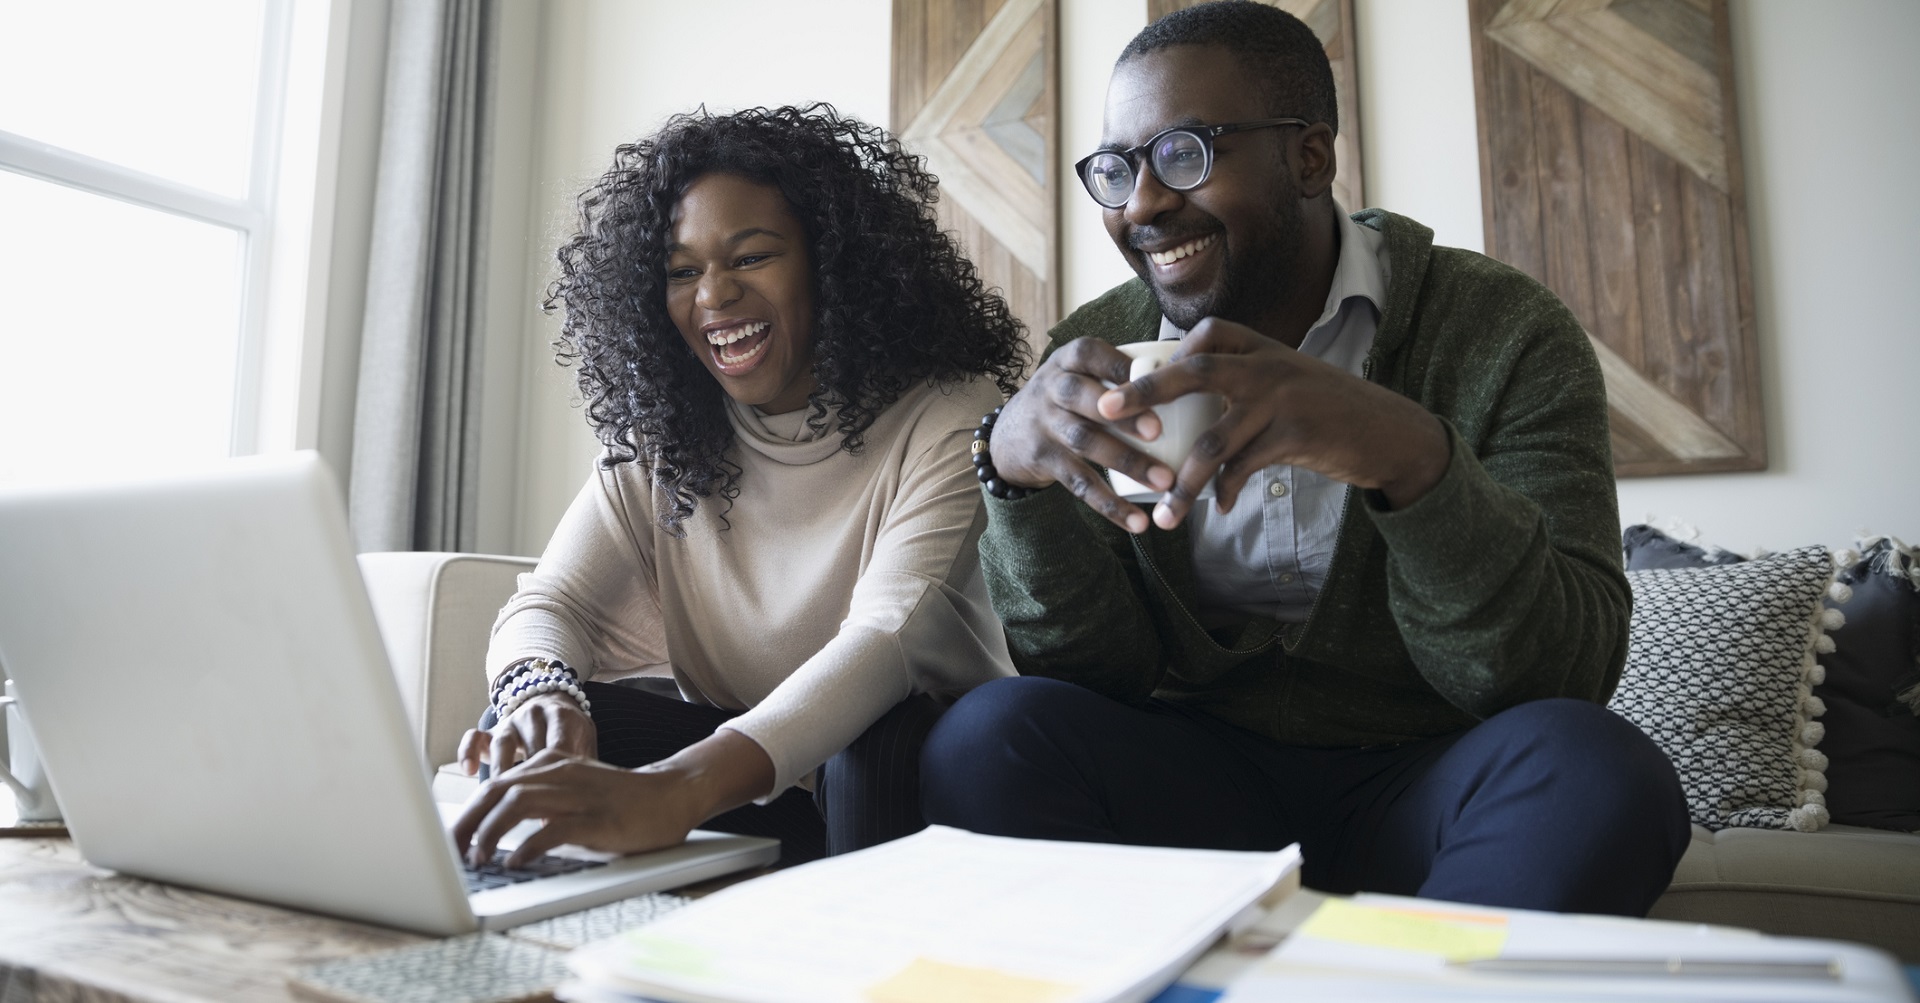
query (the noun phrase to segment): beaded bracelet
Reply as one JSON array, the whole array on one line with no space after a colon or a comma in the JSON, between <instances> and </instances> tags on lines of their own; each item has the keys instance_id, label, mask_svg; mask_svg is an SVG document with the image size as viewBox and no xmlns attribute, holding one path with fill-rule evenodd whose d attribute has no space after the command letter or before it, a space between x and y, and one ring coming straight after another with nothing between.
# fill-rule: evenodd
<instances>
[{"instance_id":1,"label":"beaded bracelet","mask_svg":"<svg viewBox=\"0 0 1920 1003\"><path fill-rule=\"evenodd\" d=\"M495 693L492 700L498 720L504 721L522 705L532 698L545 693L563 693L579 705L583 712L590 713L590 703L573 670L562 662L543 658L537 658L524 663L520 671Z\"/></svg>"},{"instance_id":2,"label":"beaded bracelet","mask_svg":"<svg viewBox=\"0 0 1920 1003\"><path fill-rule=\"evenodd\" d=\"M992 430L1003 409L1003 404L982 416L980 426L975 432L970 446L972 463L975 467L977 477L989 495L1002 500L1016 500L1024 498L1033 493L1033 489L1012 485L1001 480L992 462L989 451L989 443Z\"/></svg>"},{"instance_id":3,"label":"beaded bracelet","mask_svg":"<svg viewBox=\"0 0 1920 1003\"><path fill-rule=\"evenodd\" d=\"M490 701L497 711L505 705L508 700L531 685L535 677L534 664L540 659L530 659L516 666L497 680ZM552 663L541 664L539 675L551 674Z\"/></svg>"},{"instance_id":4,"label":"beaded bracelet","mask_svg":"<svg viewBox=\"0 0 1920 1003\"><path fill-rule=\"evenodd\" d=\"M525 659L510 666L499 676L494 679L490 687L489 703L497 702L499 694L516 681L528 673L535 662L542 659Z\"/></svg>"}]
</instances>

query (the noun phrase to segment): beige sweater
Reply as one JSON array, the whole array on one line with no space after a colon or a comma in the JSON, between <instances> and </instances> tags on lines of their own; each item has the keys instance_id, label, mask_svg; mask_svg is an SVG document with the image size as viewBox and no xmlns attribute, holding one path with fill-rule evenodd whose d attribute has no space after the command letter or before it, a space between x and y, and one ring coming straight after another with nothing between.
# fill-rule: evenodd
<instances>
[{"instance_id":1,"label":"beige sweater","mask_svg":"<svg viewBox=\"0 0 1920 1003\"><path fill-rule=\"evenodd\" d=\"M857 455L842 450L837 432L802 442L805 411L770 417L729 401L736 439L727 456L741 467L738 498L729 511L719 498L702 499L677 540L657 526L651 482L637 462L595 470L496 623L486 665L490 680L522 657L560 658L589 678L604 680L669 669L687 700L745 712L724 726L756 741L774 761L776 796L844 748L892 706L915 692L964 690L1013 671L1001 627L986 596L976 545L986 521L966 446L980 416L1000 401L991 383L941 389L922 386L911 390L874 420Z\"/></svg>"}]
</instances>

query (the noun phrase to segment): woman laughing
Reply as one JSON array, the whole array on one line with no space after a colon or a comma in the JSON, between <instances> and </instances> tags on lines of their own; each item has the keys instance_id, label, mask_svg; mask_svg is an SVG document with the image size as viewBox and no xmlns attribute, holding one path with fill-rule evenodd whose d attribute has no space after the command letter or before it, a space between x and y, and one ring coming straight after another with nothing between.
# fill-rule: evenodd
<instances>
[{"instance_id":1,"label":"woman laughing","mask_svg":"<svg viewBox=\"0 0 1920 1003\"><path fill-rule=\"evenodd\" d=\"M985 594L975 546L985 519L966 445L981 416L1010 393L1027 357L1021 328L935 221L935 178L882 132L820 106L676 116L656 135L617 149L612 168L580 198L581 230L562 247L548 308L565 307L559 355L576 364L587 415L605 449L539 562L497 620L487 660L492 705L460 750L468 771L493 770L455 826L455 840L479 863L517 821L545 820L507 861L513 866L562 842L622 853L678 844L695 827L781 838L787 863L859 848L919 830L919 744L948 701L971 686L1012 672L1002 632Z\"/></svg>"}]
</instances>

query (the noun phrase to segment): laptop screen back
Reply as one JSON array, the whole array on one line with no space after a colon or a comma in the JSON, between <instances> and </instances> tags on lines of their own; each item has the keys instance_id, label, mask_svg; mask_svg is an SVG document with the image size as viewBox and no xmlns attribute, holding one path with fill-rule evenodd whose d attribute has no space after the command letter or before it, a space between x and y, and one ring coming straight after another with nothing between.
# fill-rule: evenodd
<instances>
[{"instance_id":1,"label":"laptop screen back","mask_svg":"<svg viewBox=\"0 0 1920 1003\"><path fill-rule=\"evenodd\" d=\"M418 929L459 930L474 922L428 791L428 767L412 739L359 575L334 479L313 454L232 461L210 471L139 483L17 492L0 498L0 667L15 679L76 843L90 862L130 874Z\"/></svg>"}]
</instances>

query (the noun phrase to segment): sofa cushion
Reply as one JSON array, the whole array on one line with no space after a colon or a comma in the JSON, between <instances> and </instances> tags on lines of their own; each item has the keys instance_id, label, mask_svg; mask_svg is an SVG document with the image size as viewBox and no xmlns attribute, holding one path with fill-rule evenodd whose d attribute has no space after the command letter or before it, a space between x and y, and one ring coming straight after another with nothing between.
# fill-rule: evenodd
<instances>
[{"instance_id":1,"label":"sofa cushion","mask_svg":"<svg viewBox=\"0 0 1920 1003\"><path fill-rule=\"evenodd\" d=\"M1825 824L1823 758L1814 748L1823 736L1810 690L1818 667L1813 654L1827 620L1821 602L1831 580L1831 561L1825 548L1811 547L1712 568L1629 571L1634 600L1626 668L1609 706L1653 738L1672 759L1687 795L1693 821L1710 829L1744 826L1814 830Z\"/></svg>"},{"instance_id":2,"label":"sofa cushion","mask_svg":"<svg viewBox=\"0 0 1920 1003\"><path fill-rule=\"evenodd\" d=\"M1885 948L1909 963L1920 962L1920 836L1838 824L1812 833L1752 828L1730 828L1714 831L1695 825L1691 843L1667 892L1649 913L1661 919L1743 926L1773 934L1852 940Z\"/></svg>"}]
</instances>

